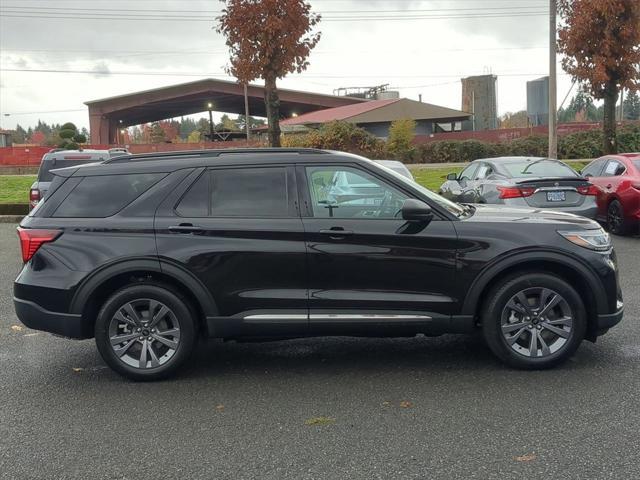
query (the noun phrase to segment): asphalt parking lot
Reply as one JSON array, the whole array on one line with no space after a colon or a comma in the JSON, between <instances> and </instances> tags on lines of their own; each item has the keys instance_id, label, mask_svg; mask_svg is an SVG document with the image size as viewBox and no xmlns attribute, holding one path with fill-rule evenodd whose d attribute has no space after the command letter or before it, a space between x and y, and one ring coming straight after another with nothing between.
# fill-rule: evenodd
<instances>
[{"instance_id":1,"label":"asphalt parking lot","mask_svg":"<svg viewBox=\"0 0 640 480\"><path fill-rule=\"evenodd\" d=\"M507 369L492 357L479 338L452 335L435 338L391 339L309 339L261 344L209 343L201 345L188 370L175 380L139 385L122 379L105 367L92 341L70 341L25 329L15 317L11 299L12 281L22 265L14 225L0 225L0 478L92 478L125 479L168 478L266 478L270 479L371 478L638 478L640 474L640 262L640 238L615 238L626 305L626 320L595 344L585 342L571 362L555 371L523 372Z\"/></svg>"}]
</instances>

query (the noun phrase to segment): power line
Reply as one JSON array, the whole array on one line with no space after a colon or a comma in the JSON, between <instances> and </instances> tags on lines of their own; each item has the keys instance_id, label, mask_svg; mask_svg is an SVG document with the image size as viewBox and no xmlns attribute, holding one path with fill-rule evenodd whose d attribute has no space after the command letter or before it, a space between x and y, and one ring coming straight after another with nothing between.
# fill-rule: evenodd
<instances>
[{"instance_id":1,"label":"power line","mask_svg":"<svg viewBox=\"0 0 640 480\"><path fill-rule=\"evenodd\" d=\"M156 9L125 9L65 7L18 6L10 6L3 7L4 10L21 10L25 11L36 10L42 13L58 12L73 13L78 11L83 12L103 12L120 14L130 12L157 13L170 13L183 14L188 13L221 15L223 10L178 10ZM488 7L449 8L427 9L405 9L383 10L336 10L316 11L320 14L357 14L386 13L422 13L435 12L439 13L463 11L473 11L480 12L490 10L499 10L504 12L537 9L541 8L543 5L533 6L510 6Z\"/></svg>"},{"instance_id":2,"label":"power line","mask_svg":"<svg viewBox=\"0 0 640 480\"><path fill-rule=\"evenodd\" d=\"M47 73L82 74L101 75L122 75L145 76L159 76L196 77L205 78L214 76L218 77L235 78L227 74L216 72L170 72L126 71L75 70L43 69L14 69L0 68L0 72L14 72ZM468 76L481 75L481 73L469 74L465 73L447 74L411 75L400 75L394 74L392 75L386 74L370 74L364 75L358 74L328 75L314 74L288 77L291 78L321 78L336 79L359 78L380 78L384 77L403 78L460 78ZM526 73L522 72L516 73L496 73L492 73L497 76L510 77L543 76L547 73Z\"/></svg>"},{"instance_id":3,"label":"power line","mask_svg":"<svg viewBox=\"0 0 640 480\"><path fill-rule=\"evenodd\" d=\"M418 15L370 16L361 16L323 17L323 23L331 22L394 21L441 20L464 19L493 18L509 18L547 16L549 12L541 11L533 11L525 13L491 13L487 14L481 13L474 14L444 15ZM62 13L53 15L51 14L10 14L0 13L0 17L7 18L41 19L58 20L99 20L122 21L155 21L188 22L201 22L211 23L215 20L212 18L202 18L198 16L156 15L139 15L129 14L126 16L121 16L113 14L86 16Z\"/></svg>"},{"instance_id":4,"label":"power line","mask_svg":"<svg viewBox=\"0 0 640 480\"><path fill-rule=\"evenodd\" d=\"M13 112L2 114L5 116L32 115L39 114L60 113L81 112L85 112L88 110L85 108L83 109L58 110L43 111L37 112Z\"/></svg>"}]
</instances>

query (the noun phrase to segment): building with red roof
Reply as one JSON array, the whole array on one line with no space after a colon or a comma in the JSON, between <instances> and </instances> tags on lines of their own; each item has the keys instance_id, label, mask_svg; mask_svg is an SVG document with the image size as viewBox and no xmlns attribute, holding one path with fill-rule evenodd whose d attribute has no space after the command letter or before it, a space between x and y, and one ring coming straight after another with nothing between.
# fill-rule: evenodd
<instances>
[{"instance_id":1,"label":"building with red roof","mask_svg":"<svg viewBox=\"0 0 640 480\"><path fill-rule=\"evenodd\" d=\"M337 120L354 123L378 137L384 138L388 136L390 126L393 121L403 119L413 119L416 123L416 135L428 135L432 133L458 131L462 130L464 125L473 116L468 113L444 107L403 98L374 100L315 111L296 116L283 120L280 124L283 131L298 131L310 128L317 128L326 123Z\"/></svg>"}]
</instances>

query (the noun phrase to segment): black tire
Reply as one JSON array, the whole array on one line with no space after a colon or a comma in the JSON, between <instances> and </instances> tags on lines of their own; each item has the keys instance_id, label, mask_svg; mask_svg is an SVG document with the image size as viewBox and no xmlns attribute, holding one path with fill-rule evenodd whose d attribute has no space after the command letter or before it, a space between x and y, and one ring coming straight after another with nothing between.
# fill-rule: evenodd
<instances>
[{"instance_id":1,"label":"black tire","mask_svg":"<svg viewBox=\"0 0 640 480\"><path fill-rule=\"evenodd\" d=\"M613 200L609 205L607 211L607 227L610 232L616 235L624 235L628 232L629 228L627 224L624 219L624 210L622 204L617 200Z\"/></svg>"},{"instance_id":2,"label":"black tire","mask_svg":"<svg viewBox=\"0 0 640 480\"><path fill-rule=\"evenodd\" d=\"M507 278L494 287L490 293L481 313L483 335L488 346L497 357L509 366L521 369L547 369L561 364L573 355L584 338L587 327L587 319L584 305L578 293L564 280L554 275L532 272L528 272ZM527 312L536 312L543 301L557 298L549 296L549 290L563 299L547 313L541 312L543 316L526 317L524 312L518 319L514 309L509 307L516 295L522 292L528 300ZM568 309L572 320L570 325L558 324L565 316L563 312ZM558 350L551 351L548 344L556 336ZM541 291L540 303L536 305L534 292ZM563 331L567 338L558 335L550 328ZM512 347L508 342L514 338L518 338ZM514 304L520 308L520 300L516 299ZM509 341L505 336L514 332ZM542 348L543 342L547 349L547 353ZM536 356L530 356L535 349ZM535 342L531 337L536 336ZM509 332L505 330L515 328Z\"/></svg>"},{"instance_id":3,"label":"black tire","mask_svg":"<svg viewBox=\"0 0 640 480\"><path fill-rule=\"evenodd\" d=\"M196 346L197 332L194 315L183 298L169 287L163 285L142 283L128 286L117 291L106 300L98 314L95 325L95 339L97 347L103 359L113 370L127 378L138 381L150 381L166 378L174 374L188 359ZM145 319L150 326L149 313L145 313L145 302L154 305L154 312L161 315L163 305L168 311L152 331L153 324L139 334L135 332L143 327ZM118 346L111 347L111 339L115 335L136 336L119 345L128 349L121 357L115 350ZM126 322L120 322L114 317L123 318L122 312L126 311L127 305L136 307L135 329L131 315L125 315ZM126 362L135 362L135 351L139 349L139 367ZM177 342L176 348L171 348L162 341L158 341L158 336L172 345ZM164 336L168 332L175 332L174 336ZM143 363L143 354L145 367L139 368ZM164 331L160 331L162 326L166 327Z\"/></svg>"}]
</instances>

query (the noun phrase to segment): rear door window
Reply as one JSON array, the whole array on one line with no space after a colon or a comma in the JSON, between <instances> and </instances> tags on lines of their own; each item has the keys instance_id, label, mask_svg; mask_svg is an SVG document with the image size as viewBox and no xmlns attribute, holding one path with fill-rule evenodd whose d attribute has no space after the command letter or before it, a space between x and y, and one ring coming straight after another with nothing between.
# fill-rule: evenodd
<instances>
[{"instance_id":1,"label":"rear door window","mask_svg":"<svg viewBox=\"0 0 640 480\"><path fill-rule=\"evenodd\" d=\"M165 176L165 173L147 174L107 175L84 177L54 212L53 217L94 218L101 218L113 215L132 202Z\"/></svg>"},{"instance_id":2,"label":"rear door window","mask_svg":"<svg viewBox=\"0 0 640 480\"><path fill-rule=\"evenodd\" d=\"M176 213L185 217L284 217L290 216L289 209L289 189L287 171L286 167L258 167L254 168L240 168L216 169L206 172L195 182L176 207Z\"/></svg>"}]
</instances>

